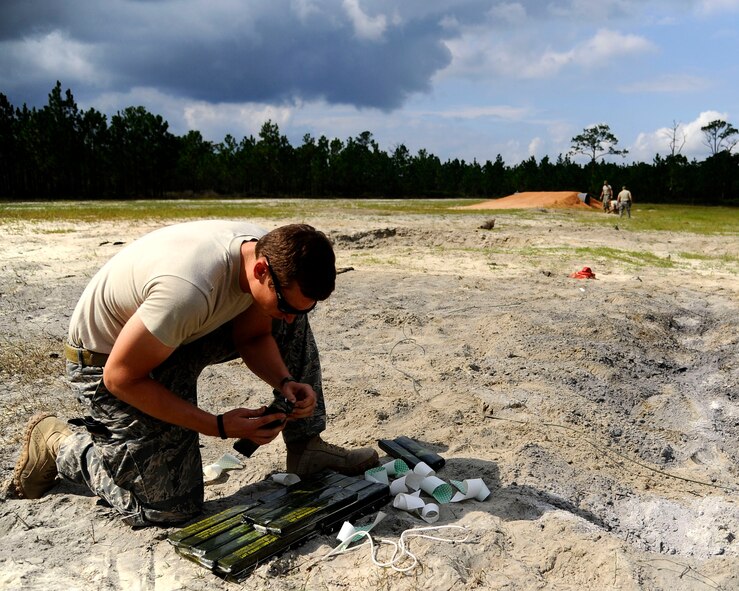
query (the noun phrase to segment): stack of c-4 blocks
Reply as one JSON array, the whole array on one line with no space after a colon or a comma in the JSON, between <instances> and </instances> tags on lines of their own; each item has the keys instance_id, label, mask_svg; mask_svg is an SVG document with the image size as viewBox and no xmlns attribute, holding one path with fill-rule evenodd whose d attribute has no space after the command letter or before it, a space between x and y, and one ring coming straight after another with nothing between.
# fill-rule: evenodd
<instances>
[{"instance_id":1,"label":"stack of c-4 blocks","mask_svg":"<svg viewBox=\"0 0 739 591\"><path fill-rule=\"evenodd\" d=\"M360 477L351 477L329 471L276 491L252 503L235 506L172 533L168 538L178 553L229 580L240 581L247 577L259 564L293 547L305 542L312 536L331 532L340 527L344 521L354 519L379 509L388 502L390 494L388 485L368 481Z\"/></svg>"}]
</instances>

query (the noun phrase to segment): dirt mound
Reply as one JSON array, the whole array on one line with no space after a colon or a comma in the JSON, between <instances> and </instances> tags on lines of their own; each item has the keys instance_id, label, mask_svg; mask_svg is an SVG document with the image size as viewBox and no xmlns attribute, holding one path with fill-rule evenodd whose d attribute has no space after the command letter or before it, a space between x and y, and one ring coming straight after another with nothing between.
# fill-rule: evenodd
<instances>
[{"instance_id":1,"label":"dirt mound","mask_svg":"<svg viewBox=\"0 0 739 591\"><path fill-rule=\"evenodd\" d=\"M593 208L597 210L598 206L592 199L590 205L583 202L579 197L579 193L575 191L559 191L555 192L521 192L501 198L495 199L472 205L460 207L459 209L511 209L534 208Z\"/></svg>"}]
</instances>

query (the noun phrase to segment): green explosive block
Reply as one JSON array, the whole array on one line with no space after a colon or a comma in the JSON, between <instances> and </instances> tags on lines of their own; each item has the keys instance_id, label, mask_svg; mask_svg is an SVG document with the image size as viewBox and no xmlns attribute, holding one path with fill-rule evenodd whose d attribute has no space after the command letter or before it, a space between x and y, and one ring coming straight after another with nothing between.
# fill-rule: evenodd
<instances>
[{"instance_id":1,"label":"green explosive block","mask_svg":"<svg viewBox=\"0 0 739 591\"><path fill-rule=\"evenodd\" d=\"M215 567L216 572L228 575L228 580L240 581L246 578L258 565L300 543L305 542L313 533L298 530L289 535L282 536L272 533L260 533L260 536L237 549L231 554L218 560Z\"/></svg>"},{"instance_id":2,"label":"green explosive block","mask_svg":"<svg viewBox=\"0 0 739 591\"><path fill-rule=\"evenodd\" d=\"M190 548L189 552L195 556L203 556L216 550L238 538L255 530L252 525L243 523L243 521L239 521L231 527L223 532L208 539Z\"/></svg>"},{"instance_id":3,"label":"green explosive block","mask_svg":"<svg viewBox=\"0 0 739 591\"><path fill-rule=\"evenodd\" d=\"M344 521L353 519L379 509L389 501L390 497L389 486L381 483L375 483L364 480L360 480L345 489L350 492L356 492L357 496L356 501L344 507L336 507L336 510L327 515L320 523L320 529L326 533L333 531L341 526Z\"/></svg>"},{"instance_id":4,"label":"green explosive block","mask_svg":"<svg viewBox=\"0 0 739 591\"><path fill-rule=\"evenodd\" d=\"M255 530L251 525L242 525L239 534L227 543L215 549L210 551L202 556L202 564L209 568L226 572L220 565L221 561L226 561L227 565L234 555L238 555L241 549L257 543L268 534ZM279 550L280 546L276 544L275 549Z\"/></svg>"},{"instance_id":5,"label":"green explosive block","mask_svg":"<svg viewBox=\"0 0 739 591\"><path fill-rule=\"evenodd\" d=\"M229 527L228 525L224 527L223 523L236 518L241 521L243 512L252 507L259 505L259 503L254 503L247 505L237 505L207 518L192 524L172 533L168 537L168 541L175 546L191 546L223 531Z\"/></svg>"},{"instance_id":6,"label":"green explosive block","mask_svg":"<svg viewBox=\"0 0 739 591\"><path fill-rule=\"evenodd\" d=\"M323 532L328 532L340 526L345 520L359 517L379 508L388 502L390 495L388 485L370 482L358 477L350 477L331 472L326 473L266 495L252 504L235 506L184 528L170 535L169 540L180 555L231 581L242 581L261 563Z\"/></svg>"},{"instance_id":7,"label":"green explosive block","mask_svg":"<svg viewBox=\"0 0 739 591\"><path fill-rule=\"evenodd\" d=\"M255 523L255 529L265 528L268 532L284 535L302 528L314 528L322 517L350 504L357 500L357 493L339 489L329 491L310 501L274 517L265 526Z\"/></svg>"},{"instance_id":8,"label":"green explosive block","mask_svg":"<svg viewBox=\"0 0 739 591\"><path fill-rule=\"evenodd\" d=\"M344 492L356 494L356 500L346 505L341 501L333 503L322 515L320 519L311 523L310 518L301 522L293 529L279 535L267 531L259 538L234 551L233 555L218 560L214 571L226 574L226 580L237 582L244 581L258 565L292 547L298 546L319 533L332 531L348 519L354 519L378 509L390 500L389 486L356 479L354 483Z\"/></svg>"},{"instance_id":9,"label":"green explosive block","mask_svg":"<svg viewBox=\"0 0 739 591\"><path fill-rule=\"evenodd\" d=\"M278 511L283 507L296 505L303 499L311 498L332 486L340 486L342 482L349 482L352 478L332 472L309 480L299 482L283 489L284 493L280 495L272 495L263 502L245 511L243 515L243 520L252 523L262 520L265 515Z\"/></svg>"}]
</instances>

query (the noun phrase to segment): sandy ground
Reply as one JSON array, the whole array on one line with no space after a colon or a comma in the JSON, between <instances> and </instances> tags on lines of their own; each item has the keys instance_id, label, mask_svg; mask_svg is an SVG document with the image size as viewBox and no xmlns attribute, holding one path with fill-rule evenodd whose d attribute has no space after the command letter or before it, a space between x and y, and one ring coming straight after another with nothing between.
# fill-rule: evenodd
<instances>
[{"instance_id":1,"label":"sandy ground","mask_svg":"<svg viewBox=\"0 0 739 591\"><path fill-rule=\"evenodd\" d=\"M734 259L719 259L737 253L738 237L632 232L626 219L602 227L575 223L565 210L549 210L522 217L497 213L493 230L479 229L492 213L430 217L321 214L303 219L328 232L335 242L339 267L353 269L339 275L337 292L311 314L311 320L322 354L330 426L325 438L341 445L376 445L377 439L406 435L422 440L448 460L438 476L445 479L483 478L492 492L487 500L442 506L439 523L466 526L470 538L459 545L418 539L410 543L421 564L405 575L373 565L367 549L316 562L338 543L332 536L320 536L257 569L243 587L251 589L511 589L727 590L739 588L739 270ZM10 478L26 419L37 410L52 410L66 417L77 414L58 355L72 307L90 275L122 246L159 224L0 224L0 322L2 338L0 479ZM131 589L154 590L239 588L178 556L165 538L173 529L129 529L90 496L63 482L39 501L4 498L0 510L0 589ZM259 482L284 467L284 448L279 440L257 452L246 466L206 489L208 515L276 487ZM201 406L216 411L250 402L256 407L269 399L270 391L237 362L207 370L201 378ZM402 530L427 525L414 516L388 507L388 516L375 530L377 537L397 541ZM672 266L659 266L630 255L616 261L598 253L606 246L628 253L650 253ZM211 463L231 448L228 442L202 437L204 461ZM593 269L596 280L572 280L567 275L587 265ZM283 221L257 220L270 229Z\"/></svg>"}]
</instances>

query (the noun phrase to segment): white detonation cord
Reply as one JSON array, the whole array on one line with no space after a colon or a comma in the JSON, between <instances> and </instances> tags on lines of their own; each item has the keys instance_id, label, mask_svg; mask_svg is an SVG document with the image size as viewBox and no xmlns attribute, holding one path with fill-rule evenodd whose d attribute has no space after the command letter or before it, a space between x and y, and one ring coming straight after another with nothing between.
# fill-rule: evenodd
<instances>
[{"instance_id":1,"label":"white detonation cord","mask_svg":"<svg viewBox=\"0 0 739 591\"><path fill-rule=\"evenodd\" d=\"M377 548L369 531L358 530L355 535L332 550L318 561L326 560L332 556L341 554L356 550L366 546L366 542L350 548L346 546L362 537L366 537L369 541L372 563L379 567L390 568L398 572L406 572L412 570L418 563L418 558L407 548L407 539L414 537L449 543L464 543L469 537L469 532L465 527L456 525L443 525L430 527L414 528L403 531L397 543L391 540L378 538L378 542L394 546L393 557L387 562L381 563L376 558ZM457 529L466 532L464 539L454 539L431 536L420 532L432 531L442 529ZM413 562L408 566L402 567L396 565L407 558Z\"/></svg>"}]
</instances>

